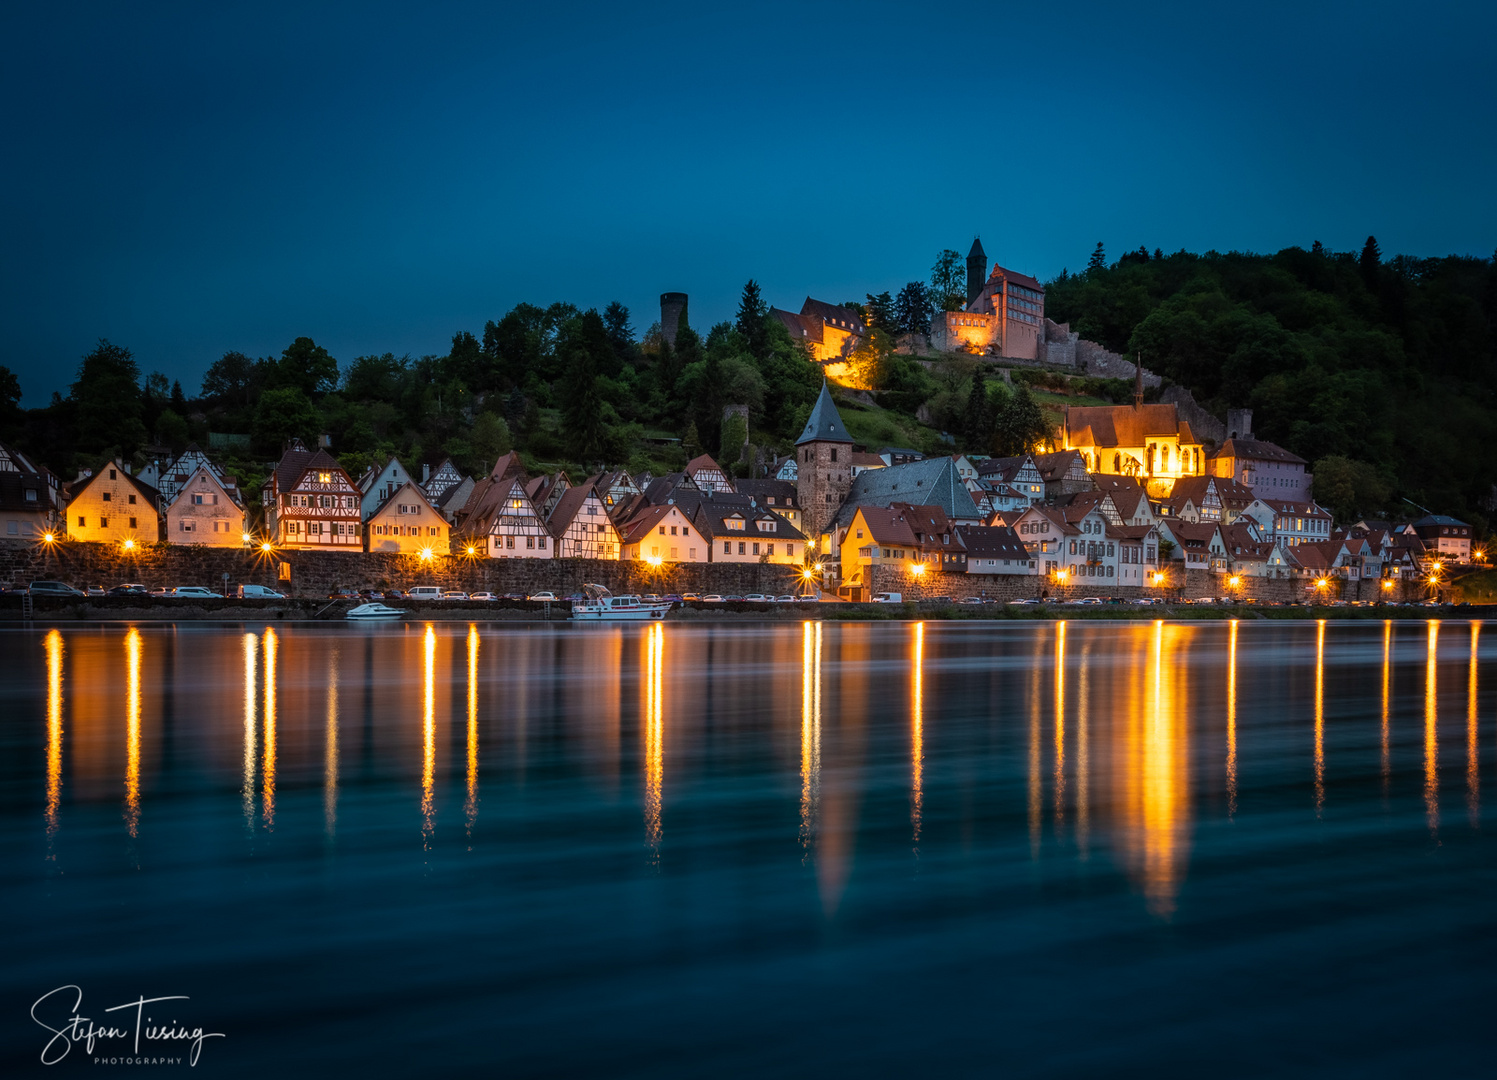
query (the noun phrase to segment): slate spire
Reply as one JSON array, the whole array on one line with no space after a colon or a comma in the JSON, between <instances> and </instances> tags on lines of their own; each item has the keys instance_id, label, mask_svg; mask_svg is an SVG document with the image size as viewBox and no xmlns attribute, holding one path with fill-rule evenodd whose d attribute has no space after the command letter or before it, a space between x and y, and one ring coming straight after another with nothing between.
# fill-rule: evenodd
<instances>
[{"instance_id":1,"label":"slate spire","mask_svg":"<svg viewBox=\"0 0 1497 1080\"><path fill-rule=\"evenodd\" d=\"M824 380L822 389L809 417L805 428L796 443L797 446L811 442L835 442L851 444L853 440L843 424L830 393L828 383Z\"/></svg>"}]
</instances>

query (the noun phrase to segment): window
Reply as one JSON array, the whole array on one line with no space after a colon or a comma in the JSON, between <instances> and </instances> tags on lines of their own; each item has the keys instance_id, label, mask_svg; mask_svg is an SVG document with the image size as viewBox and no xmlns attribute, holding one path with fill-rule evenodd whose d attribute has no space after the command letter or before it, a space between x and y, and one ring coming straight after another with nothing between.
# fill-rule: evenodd
<instances>
[{"instance_id":1,"label":"window","mask_svg":"<svg viewBox=\"0 0 1497 1080\"><path fill-rule=\"evenodd\" d=\"M756 556L760 554L760 546L758 542L752 543L752 554Z\"/></svg>"},{"instance_id":2,"label":"window","mask_svg":"<svg viewBox=\"0 0 1497 1080\"><path fill-rule=\"evenodd\" d=\"M128 494L127 499L129 504L136 504L137 499L135 494Z\"/></svg>"},{"instance_id":3,"label":"window","mask_svg":"<svg viewBox=\"0 0 1497 1080\"><path fill-rule=\"evenodd\" d=\"M535 537L526 536L526 545L527 549L535 549Z\"/></svg>"},{"instance_id":4,"label":"window","mask_svg":"<svg viewBox=\"0 0 1497 1080\"><path fill-rule=\"evenodd\" d=\"M746 554L746 542L738 542L738 554L742 555Z\"/></svg>"},{"instance_id":5,"label":"window","mask_svg":"<svg viewBox=\"0 0 1497 1080\"><path fill-rule=\"evenodd\" d=\"M504 545L507 550L513 550L515 546L513 536L505 536L505 545Z\"/></svg>"},{"instance_id":6,"label":"window","mask_svg":"<svg viewBox=\"0 0 1497 1080\"><path fill-rule=\"evenodd\" d=\"M830 448L830 461L834 463L838 462L838 452L836 448Z\"/></svg>"},{"instance_id":7,"label":"window","mask_svg":"<svg viewBox=\"0 0 1497 1080\"><path fill-rule=\"evenodd\" d=\"M765 554L769 556L774 556L774 543L769 543L766 548Z\"/></svg>"},{"instance_id":8,"label":"window","mask_svg":"<svg viewBox=\"0 0 1497 1080\"><path fill-rule=\"evenodd\" d=\"M112 501L112 493L106 491L102 493L102 499L104 502L108 502Z\"/></svg>"},{"instance_id":9,"label":"window","mask_svg":"<svg viewBox=\"0 0 1497 1080\"><path fill-rule=\"evenodd\" d=\"M100 517L100 528L108 528L108 524L109 520L107 517Z\"/></svg>"},{"instance_id":10,"label":"window","mask_svg":"<svg viewBox=\"0 0 1497 1080\"><path fill-rule=\"evenodd\" d=\"M85 517L81 515L78 518L77 523L79 527L85 527Z\"/></svg>"},{"instance_id":11,"label":"window","mask_svg":"<svg viewBox=\"0 0 1497 1080\"><path fill-rule=\"evenodd\" d=\"M129 528L133 529L137 528L137 519L134 517L130 517L128 520L129 524Z\"/></svg>"},{"instance_id":12,"label":"window","mask_svg":"<svg viewBox=\"0 0 1497 1080\"><path fill-rule=\"evenodd\" d=\"M117 479L117 473L115 469L109 469L109 479L113 480Z\"/></svg>"},{"instance_id":13,"label":"window","mask_svg":"<svg viewBox=\"0 0 1497 1080\"><path fill-rule=\"evenodd\" d=\"M547 538L544 536L540 536L538 540L537 546L541 549L545 550L547 545L546 542Z\"/></svg>"},{"instance_id":14,"label":"window","mask_svg":"<svg viewBox=\"0 0 1497 1080\"><path fill-rule=\"evenodd\" d=\"M659 535L665 535L666 531L665 526L659 526Z\"/></svg>"},{"instance_id":15,"label":"window","mask_svg":"<svg viewBox=\"0 0 1497 1080\"><path fill-rule=\"evenodd\" d=\"M670 535L677 535L677 526L670 526Z\"/></svg>"},{"instance_id":16,"label":"window","mask_svg":"<svg viewBox=\"0 0 1497 1080\"><path fill-rule=\"evenodd\" d=\"M731 554L731 542L724 542L723 549L723 554Z\"/></svg>"}]
</instances>

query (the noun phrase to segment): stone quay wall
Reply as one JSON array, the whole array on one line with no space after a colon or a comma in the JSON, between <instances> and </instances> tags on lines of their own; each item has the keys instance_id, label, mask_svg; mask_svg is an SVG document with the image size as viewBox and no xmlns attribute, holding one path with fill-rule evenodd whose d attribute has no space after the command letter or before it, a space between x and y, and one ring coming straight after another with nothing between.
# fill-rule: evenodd
<instances>
[{"instance_id":1,"label":"stone quay wall","mask_svg":"<svg viewBox=\"0 0 1497 1080\"><path fill-rule=\"evenodd\" d=\"M699 563L665 564L658 568L636 561L577 559L492 559L437 554L427 562L414 555L331 551L277 551L268 556L251 549L149 543L128 554L115 544L70 542L48 545L0 541L0 585L19 586L40 579L61 580L77 587L139 583L149 588L193 585L219 592L240 584L266 585L291 596L323 597L336 588L409 588L416 585L522 595L549 590L561 596L580 591L583 583L599 583L615 593L791 594L800 580L796 565L760 563ZM289 580L281 577L283 565L289 567Z\"/></svg>"},{"instance_id":2,"label":"stone quay wall","mask_svg":"<svg viewBox=\"0 0 1497 1080\"><path fill-rule=\"evenodd\" d=\"M1424 600L1427 594L1417 582L1397 582L1393 588L1385 591L1380 580L1348 581L1332 578L1326 590L1315 589L1312 579L1243 577L1238 588L1228 588L1223 576L1202 570L1170 570L1170 583L1167 587L1123 586L1096 579L1081 579L1073 584L1059 585L1044 576L999 575L929 572L918 578L895 566L871 567L871 593L898 592L906 602L945 596L958 601L971 595L1004 601L1027 598L1062 601L1090 597L1134 599L1154 597L1172 601L1229 595L1265 602L1354 600L1396 602Z\"/></svg>"}]
</instances>

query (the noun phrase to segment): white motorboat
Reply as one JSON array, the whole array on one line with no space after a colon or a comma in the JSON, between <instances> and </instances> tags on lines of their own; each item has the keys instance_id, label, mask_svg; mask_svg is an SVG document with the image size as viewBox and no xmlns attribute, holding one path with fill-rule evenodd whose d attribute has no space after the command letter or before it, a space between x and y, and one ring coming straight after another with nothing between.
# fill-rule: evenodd
<instances>
[{"instance_id":1,"label":"white motorboat","mask_svg":"<svg viewBox=\"0 0 1497 1080\"><path fill-rule=\"evenodd\" d=\"M345 618L349 620L386 620L406 617L409 613L403 609L395 608L376 602L371 602L356 606L347 612Z\"/></svg>"},{"instance_id":2,"label":"white motorboat","mask_svg":"<svg viewBox=\"0 0 1497 1080\"><path fill-rule=\"evenodd\" d=\"M572 618L582 620L635 621L663 618L673 605L669 601L655 602L646 602L636 595L626 595L614 596L606 587L586 583L583 587L587 600L580 602L574 601L572 605Z\"/></svg>"}]
</instances>

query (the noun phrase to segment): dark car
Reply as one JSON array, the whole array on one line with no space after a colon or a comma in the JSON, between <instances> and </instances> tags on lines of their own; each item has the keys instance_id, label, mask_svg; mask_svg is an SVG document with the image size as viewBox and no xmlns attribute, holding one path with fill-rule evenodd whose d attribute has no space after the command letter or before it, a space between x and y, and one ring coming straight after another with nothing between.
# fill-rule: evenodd
<instances>
[{"instance_id":1,"label":"dark car","mask_svg":"<svg viewBox=\"0 0 1497 1080\"><path fill-rule=\"evenodd\" d=\"M337 600L342 599L359 599L358 595L350 590L342 589L335 589L328 594L329 599Z\"/></svg>"},{"instance_id":2,"label":"dark car","mask_svg":"<svg viewBox=\"0 0 1497 1080\"><path fill-rule=\"evenodd\" d=\"M85 593L63 582L50 580L31 581L28 592L34 597L41 596L49 596L73 598L85 598Z\"/></svg>"},{"instance_id":3,"label":"dark car","mask_svg":"<svg viewBox=\"0 0 1497 1080\"><path fill-rule=\"evenodd\" d=\"M524 600L526 599L525 595L516 593L507 593L502 595L502 599L507 600Z\"/></svg>"},{"instance_id":4,"label":"dark car","mask_svg":"<svg viewBox=\"0 0 1497 1080\"><path fill-rule=\"evenodd\" d=\"M407 599L408 595L404 590L397 588L384 589L384 597L388 599Z\"/></svg>"},{"instance_id":5,"label":"dark car","mask_svg":"<svg viewBox=\"0 0 1497 1080\"><path fill-rule=\"evenodd\" d=\"M372 589L363 589L358 591L358 597L367 600L381 600L385 598L385 594L380 591Z\"/></svg>"},{"instance_id":6,"label":"dark car","mask_svg":"<svg viewBox=\"0 0 1497 1080\"><path fill-rule=\"evenodd\" d=\"M149 596L149 589L142 584L132 583L118 585L108 590L107 595L112 596Z\"/></svg>"}]
</instances>

